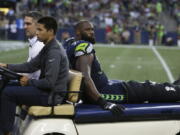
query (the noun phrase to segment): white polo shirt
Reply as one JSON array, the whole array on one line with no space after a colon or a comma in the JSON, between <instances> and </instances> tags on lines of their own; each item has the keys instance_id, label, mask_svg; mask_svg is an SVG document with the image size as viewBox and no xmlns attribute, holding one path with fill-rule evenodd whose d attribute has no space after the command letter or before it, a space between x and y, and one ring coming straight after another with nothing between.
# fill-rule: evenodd
<instances>
[{"instance_id":1,"label":"white polo shirt","mask_svg":"<svg viewBox=\"0 0 180 135\"><path fill-rule=\"evenodd\" d=\"M29 61L37 56L43 47L44 47L44 43L39 41L38 40L36 36L30 39L28 39L29 43L29 54L27 62L28 61ZM34 79L39 79L40 73L40 71L37 71L35 72L27 75L31 78Z\"/></svg>"}]
</instances>

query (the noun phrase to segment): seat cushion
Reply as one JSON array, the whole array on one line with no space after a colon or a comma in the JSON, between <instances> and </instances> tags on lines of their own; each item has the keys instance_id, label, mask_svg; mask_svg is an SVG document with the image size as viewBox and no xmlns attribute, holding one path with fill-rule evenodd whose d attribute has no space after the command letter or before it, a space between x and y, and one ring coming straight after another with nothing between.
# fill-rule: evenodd
<instances>
[{"instance_id":1,"label":"seat cushion","mask_svg":"<svg viewBox=\"0 0 180 135\"><path fill-rule=\"evenodd\" d=\"M52 115L57 116L57 115L60 116L73 116L74 114L74 105L70 104L61 104L63 105L54 106L54 111L52 112L53 107L52 109L52 107L38 106L31 106L28 111L28 114L34 116L47 116L49 115L54 116Z\"/></svg>"},{"instance_id":2,"label":"seat cushion","mask_svg":"<svg viewBox=\"0 0 180 135\"><path fill-rule=\"evenodd\" d=\"M64 105L59 105L54 107L54 115L60 115L73 116L75 111L74 112L75 108L74 110L74 105L70 104L62 104Z\"/></svg>"},{"instance_id":3,"label":"seat cushion","mask_svg":"<svg viewBox=\"0 0 180 135\"><path fill-rule=\"evenodd\" d=\"M38 106L31 106L28 111L29 116L30 115L37 116L45 116L50 115L52 111L52 107Z\"/></svg>"},{"instance_id":4,"label":"seat cushion","mask_svg":"<svg viewBox=\"0 0 180 135\"><path fill-rule=\"evenodd\" d=\"M52 108L53 107L37 106L31 106L28 111L29 116L30 115L37 116L59 115L73 116L74 114L74 105L72 104L60 104L62 105L55 106ZM79 98L79 94L81 83L82 77L82 73L78 71L73 70L69 70L69 76L68 85L68 89L69 93L68 94L68 98L67 100L71 102L75 103L77 102ZM53 109L55 110L52 110Z\"/></svg>"}]
</instances>

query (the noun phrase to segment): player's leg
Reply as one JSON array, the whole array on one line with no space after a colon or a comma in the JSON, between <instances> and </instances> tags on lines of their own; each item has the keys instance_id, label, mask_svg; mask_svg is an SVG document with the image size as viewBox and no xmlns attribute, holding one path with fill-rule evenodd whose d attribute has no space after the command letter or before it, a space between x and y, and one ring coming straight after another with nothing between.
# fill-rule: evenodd
<instances>
[{"instance_id":1,"label":"player's leg","mask_svg":"<svg viewBox=\"0 0 180 135\"><path fill-rule=\"evenodd\" d=\"M172 83L175 85L180 85L180 77Z\"/></svg>"},{"instance_id":2,"label":"player's leg","mask_svg":"<svg viewBox=\"0 0 180 135\"><path fill-rule=\"evenodd\" d=\"M18 86L8 86L10 87L5 87L5 88L2 93L1 101L0 118L0 130L1 130L5 133L12 131L15 117L16 107L18 105L24 105L22 104L29 105L48 105L48 93L44 92L43 91L31 86L26 87Z\"/></svg>"},{"instance_id":3,"label":"player's leg","mask_svg":"<svg viewBox=\"0 0 180 135\"><path fill-rule=\"evenodd\" d=\"M128 102L131 103L141 103L146 101L151 102L175 102L180 100L180 87L179 85L175 85L170 83L157 83L149 81L142 82L142 83L134 81L128 81L130 82L126 82L125 84L128 91Z\"/></svg>"}]
</instances>

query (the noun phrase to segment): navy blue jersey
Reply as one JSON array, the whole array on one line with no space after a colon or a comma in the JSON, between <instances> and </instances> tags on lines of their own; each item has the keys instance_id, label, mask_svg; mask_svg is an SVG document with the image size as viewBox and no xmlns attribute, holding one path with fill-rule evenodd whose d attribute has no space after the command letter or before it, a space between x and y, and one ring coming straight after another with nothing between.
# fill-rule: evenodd
<instances>
[{"instance_id":1,"label":"navy blue jersey","mask_svg":"<svg viewBox=\"0 0 180 135\"><path fill-rule=\"evenodd\" d=\"M180 97L180 89L179 85L175 85L170 83L155 83L150 81L140 82L134 81L130 81L126 82L118 80L108 80L107 77L101 69L101 67L97 59L95 51L92 44L89 42L81 40L79 41L75 41L75 39L67 40L64 45L66 49L69 60L73 70L74 68L75 70L75 64L78 57L81 56L90 54L94 55L94 58L91 69L91 76L94 82L102 97L108 101L114 102L117 103L126 103L124 102L133 103L143 103L144 101L153 102L166 102L166 101L170 102L174 102L179 101Z\"/></svg>"},{"instance_id":2,"label":"navy blue jersey","mask_svg":"<svg viewBox=\"0 0 180 135\"><path fill-rule=\"evenodd\" d=\"M92 63L91 72L91 76L98 90L101 90L104 86L108 84L108 79L104 72L101 69L101 67L96 56L95 51L93 47L93 44L89 42L83 40L75 41L75 39L74 38L70 38L65 41L63 45L66 50L70 65L71 70L72 69L75 69L75 64L78 57L85 55L92 54L94 55L94 59Z\"/></svg>"}]
</instances>

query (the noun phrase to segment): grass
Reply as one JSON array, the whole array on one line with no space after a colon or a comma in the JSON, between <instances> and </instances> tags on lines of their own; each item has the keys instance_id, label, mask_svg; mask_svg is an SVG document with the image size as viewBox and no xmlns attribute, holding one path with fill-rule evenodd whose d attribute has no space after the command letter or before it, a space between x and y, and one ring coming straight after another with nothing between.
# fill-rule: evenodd
<instances>
[{"instance_id":1,"label":"grass","mask_svg":"<svg viewBox=\"0 0 180 135\"><path fill-rule=\"evenodd\" d=\"M167 49L163 48L165 49L158 49L158 50L163 58L167 61L166 62L168 65L172 73L175 78L175 79L179 77L180 75L180 60L179 62L180 54L180 50L178 49Z\"/></svg>"},{"instance_id":2,"label":"grass","mask_svg":"<svg viewBox=\"0 0 180 135\"><path fill-rule=\"evenodd\" d=\"M116 48L105 47L101 47L97 46L95 47L97 56L100 61L102 68L106 73L108 75L109 79L130 80L136 80L140 81L149 80L160 82L162 82L169 81L167 76L161 64L154 54L150 48L128 47L121 46ZM180 63L178 58L180 58L180 49L176 48L172 49L173 48L158 48L159 53L160 53L168 65L175 79L179 76L180 72ZM26 48L22 49L14 50L10 51L0 52L0 62L7 63L20 63L24 61L26 61L27 57L28 50L29 49Z\"/></svg>"},{"instance_id":3,"label":"grass","mask_svg":"<svg viewBox=\"0 0 180 135\"><path fill-rule=\"evenodd\" d=\"M130 48L121 47L115 48L100 47L96 47L96 52L98 55L99 60L101 61L102 67L109 77L109 78L113 79L130 80L136 80L140 81L149 80L160 82L170 81L169 80L161 64L154 54L150 48L140 48L136 47ZM158 49L158 50L165 60L169 66L174 76L174 78L177 78L180 73L180 62L179 64L178 59L180 56L180 50L178 49L172 49L166 48L168 49Z\"/></svg>"},{"instance_id":4,"label":"grass","mask_svg":"<svg viewBox=\"0 0 180 135\"><path fill-rule=\"evenodd\" d=\"M12 64L16 63L20 63L26 61L28 52L28 49L26 48L22 48L24 49L19 49L10 51L6 51L0 52L0 62L5 63L12 63Z\"/></svg>"}]
</instances>

